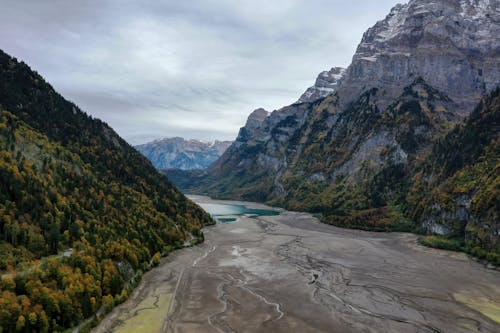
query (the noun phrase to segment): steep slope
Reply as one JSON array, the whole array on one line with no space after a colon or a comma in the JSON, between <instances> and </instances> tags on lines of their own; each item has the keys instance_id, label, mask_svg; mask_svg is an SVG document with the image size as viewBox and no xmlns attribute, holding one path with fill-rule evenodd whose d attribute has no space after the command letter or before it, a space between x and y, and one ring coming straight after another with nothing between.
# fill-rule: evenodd
<instances>
[{"instance_id":1,"label":"steep slope","mask_svg":"<svg viewBox=\"0 0 500 333\"><path fill-rule=\"evenodd\" d=\"M184 170L197 169L205 169L221 156L227 148L231 145L232 141L216 141L212 143L195 140L188 140L178 137L167 138L140 145L134 147L150 160L155 168L160 169L180 169Z\"/></svg>"},{"instance_id":2,"label":"steep slope","mask_svg":"<svg viewBox=\"0 0 500 333\"><path fill-rule=\"evenodd\" d=\"M401 89L409 84L417 77L421 77L430 85L445 93L458 104L457 113L464 115L469 114L478 102L482 95L496 88L500 75L500 66L498 66L498 54L500 50L500 2L496 0L439 0L435 1L411 0L408 4L395 6L385 19L377 23L365 33L357 49L352 62L337 89L342 103L346 104L356 99L362 92L374 87L383 90L384 98L379 100L379 108L383 108L401 93Z\"/></svg>"},{"instance_id":3,"label":"steep slope","mask_svg":"<svg viewBox=\"0 0 500 333\"><path fill-rule=\"evenodd\" d=\"M35 72L26 65L0 51L0 248L0 268L11 267L20 262L53 254L52 258L39 264L27 264L18 267L19 271L3 275L0 281L0 327L3 332L20 331L60 331L73 325L92 314L103 304L108 308L115 302L123 301L127 295L123 287L131 288L140 276L140 270L148 269L150 263L193 237L201 240L200 227L212 221L208 215L179 192L155 170L151 164L123 140L106 124L88 116L61 96ZM55 255L63 249L68 255Z\"/></svg>"},{"instance_id":4,"label":"steep slope","mask_svg":"<svg viewBox=\"0 0 500 333\"><path fill-rule=\"evenodd\" d=\"M416 160L427 153L434 138L446 132L455 116L449 110L455 107L449 98L426 84L423 80L419 79L404 90L403 94L384 110L379 110L376 105L379 91L374 89L362 95L360 99L343 111L330 115L323 109L316 109L310 123L301 135L301 148L303 152L287 170L281 180L284 188L288 189L286 196L277 199L278 203L284 204L293 209L304 209L323 213L323 221L341 225L373 229L401 229L401 223L406 223L401 214L399 207L403 202L405 190L408 186L407 177ZM324 123L334 122L333 127L325 129Z\"/></svg>"},{"instance_id":5,"label":"steep slope","mask_svg":"<svg viewBox=\"0 0 500 333\"><path fill-rule=\"evenodd\" d=\"M250 129L242 128L237 139L224 155L207 170L190 181L177 175L172 180L183 179L183 188L216 196L267 201L293 209L310 211L322 214L323 221L339 225L376 230L408 230L414 227L408 218L405 197L412 184L411 180L417 167L431 152L436 141L444 135L474 109L483 95L500 85L500 35L499 2L490 0L434 1L412 0L408 4L396 6L387 17L365 33L351 64L336 86L333 93L313 101L294 104L272 112Z\"/></svg>"},{"instance_id":6,"label":"steep slope","mask_svg":"<svg viewBox=\"0 0 500 333\"><path fill-rule=\"evenodd\" d=\"M431 154L415 174L408 197L408 209L411 213L412 218L420 222L423 228L434 233L452 236L465 243L469 252L481 257L489 256L490 261L494 261L500 264L500 120L500 88L484 99L466 121L458 125L435 144Z\"/></svg>"},{"instance_id":7,"label":"steep slope","mask_svg":"<svg viewBox=\"0 0 500 333\"><path fill-rule=\"evenodd\" d=\"M334 67L328 71L321 72L318 76L314 85L308 88L302 95L296 103L311 102L333 93L337 87L340 81L346 72L345 68L338 67Z\"/></svg>"},{"instance_id":8,"label":"steep slope","mask_svg":"<svg viewBox=\"0 0 500 333\"><path fill-rule=\"evenodd\" d=\"M458 118L452 111L456 106L448 97L428 85L420 78L403 90L403 94L384 110L379 110L376 104L380 93L378 89L373 89L361 95L359 99L341 111L336 95L331 95L312 104L306 103L294 105L277 111L281 117L268 117L261 126L257 137L238 137L233 146L209 169L195 181L199 189L216 196L268 201L297 210L306 210L323 213L325 221L366 228L385 229L393 227L389 225L372 225L387 214L393 216L395 207L401 204L407 187L408 170L412 167L417 157L426 153L435 139L447 131ZM356 214L373 214L371 218L362 215L357 222L349 220ZM185 181L180 186L189 189Z\"/></svg>"},{"instance_id":9,"label":"steep slope","mask_svg":"<svg viewBox=\"0 0 500 333\"><path fill-rule=\"evenodd\" d=\"M252 200L264 200L270 198L273 192L282 190L279 180L281 170L286 167L287 162L284 158L284 150L283 145L289 141L297 129L304 125L309 111L309 103L291 105L269 115L266 111L255 110L250 116L246 126L241 129L233 145L202 175L203 180L199 183L196 178L193 182L196 186L203 186L203 191L223 197L234 197Z\"/></svg>"}]
</instances>

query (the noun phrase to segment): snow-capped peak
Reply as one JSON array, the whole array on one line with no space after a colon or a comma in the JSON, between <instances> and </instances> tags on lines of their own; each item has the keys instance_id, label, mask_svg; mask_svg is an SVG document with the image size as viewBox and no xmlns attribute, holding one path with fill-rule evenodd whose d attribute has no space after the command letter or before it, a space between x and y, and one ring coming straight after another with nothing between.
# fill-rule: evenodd
<instances>
[{"instance_id":1,"label":"snow-capped peak","mask_svg":"<svg viewBox=\"0 0 500 333\"><path fill-rule=\"evenodd\" d=\"M315 86L310 87L305 91L297 102L297 103L312 102L318 99L326 96L334 92L339 82L345 74L346 70L345 68L338 67L334 67L328 71L324 71L319 74L314 85Z\"/></svg>"}]
</instances>

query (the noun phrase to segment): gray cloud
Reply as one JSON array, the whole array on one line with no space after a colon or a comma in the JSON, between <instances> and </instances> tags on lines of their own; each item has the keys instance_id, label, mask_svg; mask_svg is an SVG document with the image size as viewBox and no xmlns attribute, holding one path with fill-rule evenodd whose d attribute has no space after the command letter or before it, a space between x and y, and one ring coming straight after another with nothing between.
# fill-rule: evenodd
<instances>
[{"instance_id":1,"label":"gray cloud","mask_svg":"<svg viewBox=\"0 0 500 333\"><path fill-rule=\"evenodd\" d=\"M259 106L271 110L294 102L307 87L311 85L319 72L334 66L347 66L364 31L386 15L397 0L251 0L132 1L0 0L0 48L27 63L41 74L60 92L87 112L108 122L125 139L134 144L166 136L180 136L203 139L233 139L251 111Z\"/></svg>"}]
</instances>

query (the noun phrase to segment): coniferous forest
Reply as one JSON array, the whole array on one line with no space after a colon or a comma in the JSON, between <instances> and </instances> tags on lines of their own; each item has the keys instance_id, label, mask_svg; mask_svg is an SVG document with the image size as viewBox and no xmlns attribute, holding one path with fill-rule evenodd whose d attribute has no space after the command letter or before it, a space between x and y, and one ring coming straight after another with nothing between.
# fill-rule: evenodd
<instances>
[{"instance_id":1,"label":"coniferous forest","mask_svg":"<svg viewBox=\"0 0 500 333\"><path fill-rule=\"evenodd\" d=\"M62 331L77 324L100 309L104 312L126 299L127 293L140 279L141 274L159 261L160 257L188 243L195 243L204 239L200 230L203 225L213 223L210 216L176 190L165 178L160 176L150 163L123 140L106 124L89 116L57 93L44 79L25 64L0 52L0 268L2 275L0 286L0 332Z\"/></svg>"}]
</instances>

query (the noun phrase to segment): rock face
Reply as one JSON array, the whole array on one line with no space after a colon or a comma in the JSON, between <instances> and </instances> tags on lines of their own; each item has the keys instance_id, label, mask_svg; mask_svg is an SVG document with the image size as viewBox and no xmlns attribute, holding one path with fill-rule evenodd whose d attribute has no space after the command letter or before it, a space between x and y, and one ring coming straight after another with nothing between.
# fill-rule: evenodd
<instances>
[{"instance_id":1,"label":"rock face","mask_svg":"<svg viewBox=\"0 0 500 333\"><path fill-rule=\"evenodd\" d=\"M259 131L263 123L270 114L271 113L262 108L260 108L255 110L250 114L244 127L240 131L238 136L237 141L244 141L251 137L256 137L262 135Z\"/></svg>"},{"instance_id":2,"label":"rock face","mask_svg":"<svg viewBox=\"0 0 500 333\"><path fill-rule=\"evenodd\" d=\"M213 143L194 140L188 140L178 137L167 138L136 146L134 147L149 159L157 169L168 169L173 168L185 170L198 169L205 169L221 156L227 148L231 145L232 141L214 141Z\"/></svg>"},{"instance_id":3,"label":"rock face","mask_svg":"<svg viewBox=\"0 0 500 333\"><path fill-rule=\"evenodd\" d=\"M307 90L298 101L306 104L302 106L294 105L269 113L257 109L250 116L246 126L242 128L234 144L214 167L228 165L226 159L237 161L239 167L255 163L261 168L268 168L279 175L291 166L304 165L315 170L331 181L344 170L351 174L365 159L374 162L373 155L362 155L363 149L371 149L373 144L379 148L384 140L389 140L382 131L366 139L353 134L360 130L353 121L363 117L366 109L356 110L364 103L368 103L377 118L399 98L408 98L403 91L417 81L427 87L420 93L425 94L427 88L444 101L441 110L434 110L441 120L456 122L471 111L483 95L497 86L500 81L500 30L499 2L490 0L472 1L432 1L414 0L404 5L397 5L385 19L378 22L365 33L348 69L336 68L320 74L315 85ZM326 154L339 133L346 140L344 150L346 156L339 160L337 154ZM356 159L344 165L340 162L352 154ZM419 138L425 130L420 127L413 129ZM312 150L321 156L321 162L311 155ZM296 170L305 174L310 173L311 169ZM278 189L280 181L274 181ZM363 145L362 139L370 140ZM349 114L355 110L359 115ZM320 166L326 163L328 168Z\"/></svg>"},{"instance_id":4,"label":"rock face","mask_svg":"<svg viewBox=\"0 0 500 333\"><path fill-rule=\"evenodd\" d=\"M256 127L241 129L237 139L224 155L207 170L208 175L215 176L211 186L221 184L220 188L247 199L257 200L287 197L296 190L293 184L284 185L291 179L282 176L294 174L308 180L320 180L327 183L332 182L340 175L353 182L361 180L366 173L378 173L388 165L399 164L405 165L430 144L435 136L444 133L449 126L460 118L454 112L456 104L444 94L429 86L423 79L419 78L403 90L401 95L385 110L380 110L377 105L381 95L380 90L375 88L365 92L345 109L341 109L337 95L330 95L313 103L294 104L275 111ZM268 187L263 198L254 195L263 193L254 190L262 186Z\"/></svg>"},{"instance_id":5,"label":"rock face","mask_svg":"<svg viewBox=\"0 0 500 333\"><path fill-rule=\"evenodd\" d=\"M407 206L412 213L412 218L422 223L423 227L435 233L442 234L463 235L472 244L483 244L500 252L500 175L500 88L485 98L465 121L450 131L434 145L432 152L422 167L418 168L407 199Z\"/></svg>"},{"instance_id":6,"label":"rock face","mask_svg":"<svg viewBox=\"0 0 500 333\"><path fill-rule=\"evenodd\" d=\"M379 101L382 107L400 94L401 90L417 77L421 77L432 86L444 92L459 105L458 114L465 115L470 113L482 95L496 88L500 75L499 57L500 49L500 2L496 0L441 0L435 1L413 0L407 4L394 7L385 19L377 23L365 33L353 59L338 89L340 97L344 105L350 102L367 89L375 87L382 89L386 97Z\"/></svg>"},{"instance_id":7,"label":"rock face","mask_svg":"<svg viewBox=\"0 0 500 333\"><path fill-rule=\"evenodd\" d=\"M417 175L441 139L458 124L478 105L483 97L500 85L500 21L498 0L462 1L438 0L433 1L413 0L407 4L394 7L389 15L365 33L350 65L324 97L313 97L326 74L321 74L316 85L300 98L302 102L276 110L255 122L253 115L232 146L196 182L196 188L190 188L214 196L271 202L295 210L306 210L322 214L323 221L339 225L374 230L408 230L416 226L410 221L419 221L418 228L465 235L464 222L453 228L442 223L438 219L409 213L416 205L410 204L420 191L414 190ZM473 218L459 210L451 213L441 205L439 209L451 219L459 215L463 222ZM478 227L493 238L498 237L491 229ZM431 190L424 186L419 189L426 195Z\"/></svg>"},{"instance_id":8,"label":"rock face","mask_svg":"<svg viewBox=\"0 0 500 333\"><path fill-rule=\"evenodd\" d=\"M314 85L315 86L310 87L305 91L297 102L298 103L308 102L312 102L318 99L325 97L330 94L334 92L345 73L347 69L339 67L335 67L330 70L322 72L319 74Z\"/></svg>"}]
</instances>

